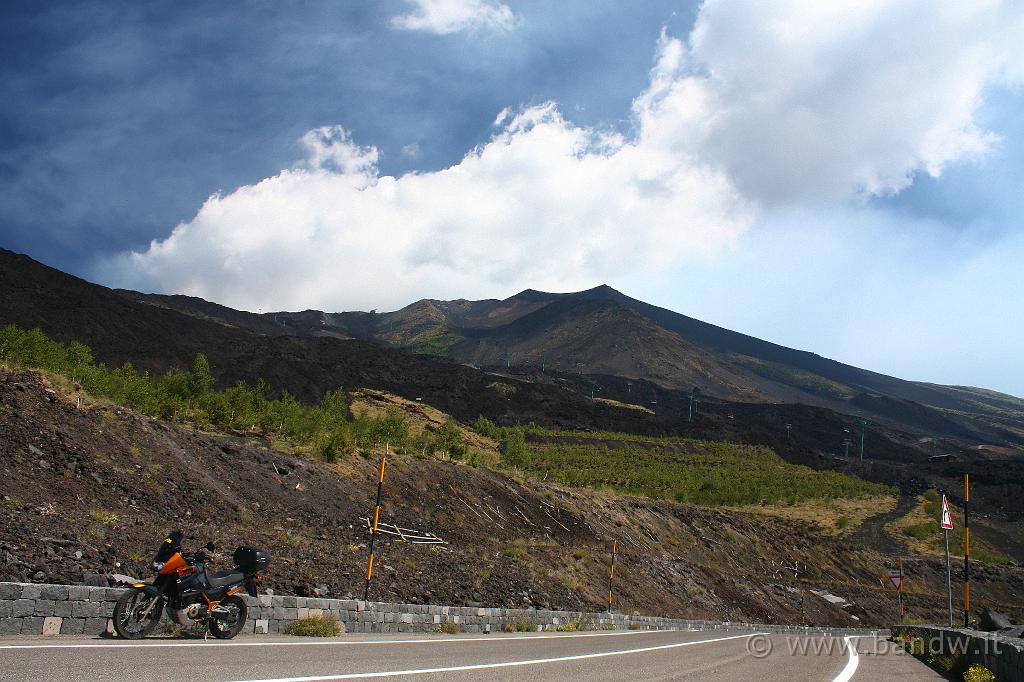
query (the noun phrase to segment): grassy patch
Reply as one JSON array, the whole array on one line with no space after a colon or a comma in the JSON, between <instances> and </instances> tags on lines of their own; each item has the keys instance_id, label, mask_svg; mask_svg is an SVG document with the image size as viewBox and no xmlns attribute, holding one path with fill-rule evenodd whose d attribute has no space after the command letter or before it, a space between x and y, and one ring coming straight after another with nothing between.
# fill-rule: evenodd
<instances>
[{"instance_id":1,"label":"grassy patch","mask_svg":"<svg viewBox=\"0 0 1024 682\"><path fill-rule=\"evenodd\" d=\"M944 554L945 548L943 534L938 521L941 510L941 497L935 490L930 490L918 497L918 505L904 517L888 525L887 529L896 537L905 541L913 553L939 556ZM971 551L971 559L985 563L1006 564L1010 560L994 548L978 538L977 534L972 534ZM955 528L949 532L949 547L951 555L963 556L963 511L950 502L950 508Z\"/></svg>"},{"instance_id":2,"label":"grassy patch","mask_svg":"<svg viewBox=\"0 0 1024 682\"><path fill-rule=\"evenodd\" d=\"M110 525L118 521L119 517L115 512L101 509L91 509L89 512L89 516L94 520L106 525Z\"/></svg>"},{"instance_id":3,"label":"grassy patch","mask_svg":"<svg viewBox=\"0 0 1024 682\"><path fill-rule=\"evenodd\" d=\"M298 620L291 623L285 628L285 633L297 636L320 637L330 637L337 636L340 632L341 628L340 623L332 618L325 616L310 616L310 617Z\"/></svg>"},{"instance_id":4,"label":"grassy patch","mask_svg":"<svg viewBox=\"0 0 1024 682\"><path fill-rule=\"evenodd\" d=\"M581 616L569 620L564 623L556 627L557 631L567 632L593 630L594 628L592 623L588 620Z\"/></svg>"},{"instance_id":5,"label":"grassy patch","mask_svg":"<svg viewBox=\"0 0 1024 682\"><path fill-rule=\"evenodd\" d=\"M535 632L539 630L539 626L536 620L524 618L518 618L506 622L503 627L504 632Z\"/></svg>"},{"instance_id":6,"label":"grassy patch","mask_svg":"<svg viewBox=\"0 0 1024 682\"><path fill-rule=\"evenodd\" d=\"M611 399L598 397L593 400L615 407L643 412L654 415L655 411L647 407L630 403L626 403Z\"/></svg>"},{"instance_id":7,"label":"grassy patch","mask_svg":"<svg viewBox=\"0 0 1024 682\"><path fill-rule=\"evenodd\" d=\"M529 429L525 431L534 436L527 444L527 451L516 463L521 469L568 485L613 490L629 494L714 506L791 503L807 500L850 499L893 494L893 489L834 472L819 471L787 463L766 447L720 442L642 437L629 434L590 434ZM549 442L543 440L546 435L562 437ZM567 437L584 442L566 443Z\"/></svg>"}]
</instances>

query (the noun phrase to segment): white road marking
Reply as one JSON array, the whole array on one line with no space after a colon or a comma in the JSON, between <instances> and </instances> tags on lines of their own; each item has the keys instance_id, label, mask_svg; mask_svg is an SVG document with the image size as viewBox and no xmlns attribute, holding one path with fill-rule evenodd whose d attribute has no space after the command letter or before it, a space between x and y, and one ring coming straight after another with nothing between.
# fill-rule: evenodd
<instances>
[{"instance_id":1,"label":"white road marking","mask_svg":"<svg viewBox=\"0 0 1024 682\"><path fill-rule=\"evenodd\" d=\"M763 633L746 634L712 639L653 646L626 650L620 650L540 659L536 659L432 668L341 674L239 681L237 682L313 682L323 680L335 680L358 679L454 672L512 667L581 660L642 653L752 637Z\"/></svg>"},{"instance_id":2,"label":"white road marking","mask_svg":"<svg viewBox=\"0 0 1024 682\"><path fill-rule=\"evenodd\" d=\"M842 671L834 678L832 682L849 682L855 673L859 664L859 655L854 644L851 640L851 636L844 637L847 648L848 659L846 664Z\"/></svg>"},{"instance_id":3,"label":"white road marking","mask_svg":"<svg viewBox=\"0 0 1024 682\"><path fill-rule=\"evenodd\" d=\"M682 631L674 629L648 630L570 634L489 636L394 640L328 640L306 641L190 641L157 642L73 643L19 644L0 645L0 650L20 649L155 648L186 647L250 647L271 646L382 645L405 644L430 644L484 641L500 641L533 639L628 636Z\"/></svg>"}]
</instances>

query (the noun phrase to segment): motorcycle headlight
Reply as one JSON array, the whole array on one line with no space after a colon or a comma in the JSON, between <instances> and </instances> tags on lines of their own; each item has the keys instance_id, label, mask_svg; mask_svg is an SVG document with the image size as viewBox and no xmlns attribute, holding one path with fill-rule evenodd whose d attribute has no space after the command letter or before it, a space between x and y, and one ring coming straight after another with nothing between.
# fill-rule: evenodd
<instances>
[{"instance_id":1,"label":"motorcycle headlight","mask_svg":"<svg viewBox=\"0 0 1024 682\"><path fill-rule=\"evenodd\" d=\"M165 566L164 562L157 561L153 561L152 564L154 570L159 571Z\"/></svg>"}]
</instances>

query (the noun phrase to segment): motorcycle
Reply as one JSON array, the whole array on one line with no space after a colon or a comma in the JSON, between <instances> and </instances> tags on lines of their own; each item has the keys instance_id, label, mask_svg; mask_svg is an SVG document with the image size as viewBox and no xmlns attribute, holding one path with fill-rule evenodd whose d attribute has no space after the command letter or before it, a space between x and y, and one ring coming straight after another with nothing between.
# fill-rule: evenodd
<instances>
[{"instance_id":1,"label":"motorcycle","mask_svg":"<svg viewBox=\"0 0 1024 682\"><path fill-rule=\"evenodd\" d=\"M241 631L247 618L247 609L244 599L238 594L244 589L250 596L257 597L257 587L262 578L259 574L269 564L269 556L264 550L243 546L237 548L233 555L234 570L210 573L204 568L210 559L201 549L187 556L182 551L183 532L175 530L166 537L151 563L157 574L152 583L133 583L130 590L118 599L113 610L113 628L119 636L126 639L138 639L151 634L157 626L165 608L169 610L174 621L181 625L199 623L217 639L231 639ZM214 551L213 543L207 543L205 550Z\"/></svg>"}]
</instances>

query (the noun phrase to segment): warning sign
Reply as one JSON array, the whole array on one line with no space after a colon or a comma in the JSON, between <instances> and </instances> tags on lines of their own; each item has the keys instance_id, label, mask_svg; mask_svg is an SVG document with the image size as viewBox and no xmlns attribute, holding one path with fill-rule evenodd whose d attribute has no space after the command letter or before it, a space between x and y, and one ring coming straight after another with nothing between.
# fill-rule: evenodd
<instances>
[{"instance_id":1,"label":"warning sign","mask_svg":"<svg viewBox=\"0 0 1024 682\"><path fill-rule=\"evenodd\" d=\"M943 495L942 502L942 508L940 524L941 528L948 530L953 529L953 525L948 501L945 495Z\"/></svg>"},{"instance_id":2,"label":"warning sign","mask_svg":"<svg viewBox=\"0 0 1024 682\"><path fill-rule=\"evenodd\" d=\"M900 569L890 569L889 574L889 578L892 583L896 588L896 589L901 590L904 576Z\"/></svg>"}]
</instances>

